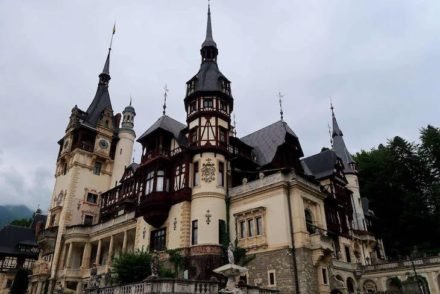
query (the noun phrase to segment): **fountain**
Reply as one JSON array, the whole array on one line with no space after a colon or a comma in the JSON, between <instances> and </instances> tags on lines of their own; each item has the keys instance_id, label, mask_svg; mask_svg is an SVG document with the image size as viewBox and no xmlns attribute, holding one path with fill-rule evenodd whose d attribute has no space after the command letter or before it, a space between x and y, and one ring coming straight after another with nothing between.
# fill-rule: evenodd
<instances>
[{"instance_id":1,"label":"fountain","mask_svg":"<svg viewBox=\"0 0 440 294\"><path fill-rule=\"evenodd\" d=\"M222 275L227 277L227 283L225 288L218 291L221 293L228 293L241 294L242 292L237 286L237 278L241 275L245 274L248 270L247 268L236 265L234 259L232 243L230 243L228 247L228 259L229 263L213 270L214 272Z\"/></svg>"}]
</instances>

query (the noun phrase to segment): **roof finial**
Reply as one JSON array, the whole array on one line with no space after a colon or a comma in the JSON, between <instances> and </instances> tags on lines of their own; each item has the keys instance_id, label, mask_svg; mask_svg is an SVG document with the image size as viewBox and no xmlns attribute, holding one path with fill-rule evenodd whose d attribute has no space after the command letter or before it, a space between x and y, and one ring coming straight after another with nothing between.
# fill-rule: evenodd
<instances>
[{"instance_id":1,"label":"roof finial","mask_svg":"<svg viewBox=\"0 0 440 294\"><path fill-rule=\"evenodd\" d=\"M116 23L117 22L114 22L114 26L113 27L111 39L109 49L109 51L111 51L113 39L113 37L116 31L115 27Z\"/></svg>"},{"instance_id":2,"label":"roof finial","mask_svg":"<svg viewBox=\"0 0 440 294\"><path fill-rule=\"evenodd\" d=\"M166 84L165 83L164 90L164 98L163 111L163 115L167 114L166 113L166 100L168 95L169 89L168 89Z\"/></svg>"},{"instance_id":3,"label":"roof finial","mask_svg":"<svg viewBox=\"0 0 440 294\"><path fill-rule=\"evenodd\" d=\"M281 121L283 121L283 112L282 103L282 99L284 96L280 91L278 94L279 99L280 111Z\"/></svg>"},{"instance_id":4,"label":"roof finial","mask_svg":"<svg viewBox=\"0 0 440 294\"><path fill-rule=\"evenodd\" d=\"M129 106L132 106L132 96L130 94L130 99Z\"/></svg>"},{"instance_id":5,"label":"roof finial","mask_svg":"<svg viewBox=\"0 0 440 294\"><path fill-rule=\"evenodd\" d=\"M329 122L328 124L328 129L330 140L330 145L333 146L333 140L331 128Z\"/></svg>"},{"instance_id":6,"label":"roof finial","mask_svg":"<svg viewBox=\"0 0 440 294\"><path fill-rule=\"evenodd\" d=\"M332 103L332 99L330 96L330 107L332 114L333 118L334 116L334 108Z\"/></svg>"}]
</instances>

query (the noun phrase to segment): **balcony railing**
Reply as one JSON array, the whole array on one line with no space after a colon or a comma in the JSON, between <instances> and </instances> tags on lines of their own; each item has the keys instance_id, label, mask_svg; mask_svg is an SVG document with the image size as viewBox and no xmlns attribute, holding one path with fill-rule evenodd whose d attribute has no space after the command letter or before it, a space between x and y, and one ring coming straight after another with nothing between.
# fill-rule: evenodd
<instances>
[{"instance_id":1,"label":"balcony railing","mask_svg":"<svg viewBox=\"0 0 440 294\"><path fill-rule=\"evenodd\" d=\"M413 265L413 264L418 267L425 266L439 266L440 264L440 256L434 256L430 257L427 257L418 259L410 260L404 260L379 264L363 266L363 270L367 272L370 271L380 271L392 269L401 269L406 268L411 269Z\"/></svg>"},{"instance_id":2,"label":"balcony railing","mask_svg":"<svg viewBox=\"0 0 440 294\"><path fill-rule=\"evenodd\" d=\"M49 262L42 260L41 260L33 263L32 270L32 274L35 275L49 275L50 273L50 266Z\"/></svg>"}]
</instances>

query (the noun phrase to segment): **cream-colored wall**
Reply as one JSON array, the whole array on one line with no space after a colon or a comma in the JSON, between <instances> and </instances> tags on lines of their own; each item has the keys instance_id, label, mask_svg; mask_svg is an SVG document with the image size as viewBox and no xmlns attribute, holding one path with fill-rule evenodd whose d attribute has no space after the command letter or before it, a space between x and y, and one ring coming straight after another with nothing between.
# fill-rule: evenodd
<instances>
[{"instance_id":1,"label":"cream-colored wall","mask_svg":"<svg viewBox=\"0 0 440 294\"><path fill-rule=\"evenodd\" d=\"M193 162L199 162L199 176L200 178L199 185L192 187L191 218L190 226L194 220L198 220L198 245L205 244L219 244L218 235L219 225L219 220L223 220L226 221L226 205L225 200L227 181L226 168L227 170L227 162L223 155L211 153L204 153L202 154L198 154L193 157ZM214 175L214 179L210 182L202 181L202 177L203 164L208 162L208 158L214 165L215 172ZM220 186L219 183L218 166L219 162L223 162L225 168L223 178L224 176L224 186ZM206 215L211 215L208 222L208 219ZM193 183L192 178L190 183Z\"/></svg>"},{"instance_id":2,"label":"cream-colored wall","mask_svg":"<svg viewBox=\"0 0 440 294\"><path fill-rule=\"evenodd\" d=\"M119 184L124 172L126 167L130 164L132 160L133 150L135 135L134 131L121 129L118 134L119 140L116 147L115 154L112 176L110 183L112 188Z\"/></svg>"},{"instance_id":3,"label":"cream-colored wall","mask_svg":"<svg viewBox=\"0 0 440 294\"><path fill-rule=\"evenodd\" d=\"M286 247L290 244L289 221L287 211L287 201L284 189L282 187L278 187L277 189L265 191L260 193L256 193L248 197L238 197L232 199L230 209L230 220L229 227L231 240L235 240L237 237L236 219L234 215L235 214L260 207L266 207L266 217L263 221L265 230L264 233L267 239L267 248L268 250Z\"/></svg>"}]
</instances>

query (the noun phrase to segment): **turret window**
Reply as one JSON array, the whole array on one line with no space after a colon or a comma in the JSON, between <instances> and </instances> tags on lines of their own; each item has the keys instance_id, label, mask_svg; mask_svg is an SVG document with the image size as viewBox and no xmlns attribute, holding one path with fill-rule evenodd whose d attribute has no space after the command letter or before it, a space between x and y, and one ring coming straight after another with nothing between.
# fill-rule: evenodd
<instances>
[{"instance_id":1,"label":"turret window","mask_svg":"<svg viewBox=\"0 0 440 294\"><path fill-rule=\"evenodd\" d=\"M194 186L198 186L200 182L199 171L199 165L197 161L192 165L194 165L193 178L193 184Z\"/></svg>"},{"instance_id":2,"label":"turret window","mask_svg":"<svg viewBox=\"0 0 440 294\"><path fill-rule=\"evenodd\" d=\"M308 209L306 209L305 212L305 218L307 231L311 234L315 233L316 229L315 225L313 223L313 217L311 211Z\"/></svg>"},{"instance_id":3,"label":"turret window","mask_svg":"<svg viewBox=\"0 0 440 294\"><path fill-rule=\"evenodd\" d=\"M225 183L224 178L224 162L219 162L218 165L218 182L219 186L220 186L224 187Z\"/></svg>"},{"instance_id":4,"label":"turret window","mask_svg":"<svg viewBox=\"0 0 440 294\"><path fill-rule=\"evenodd\" d=\"M197 129L196 127L192 129L191 129L189 137L190 141L190 143L194 144L195 143L197 142Z\"/></svg>"},{"instance_id":5,"label":"turret window","mask_svg":"<svg viewBox=\"0 0 440 294\"><path fill-rule=\"evenodd\" d=\"M192 220L192 237L191 241L192 245L197 245L198 241L198 220L194 220L193 222Z\"/></svg>"},{"instance_id":6,"label":"turret window","mask_svg":"<svg viewBox=\"0 0 440 294\"><path fill-rule=\"evenodd\" d=\"M203 108L206 109L212 109L213 107L213 99L211 98L204 98L203 101Z\"/></svg>"}]
</instances>

